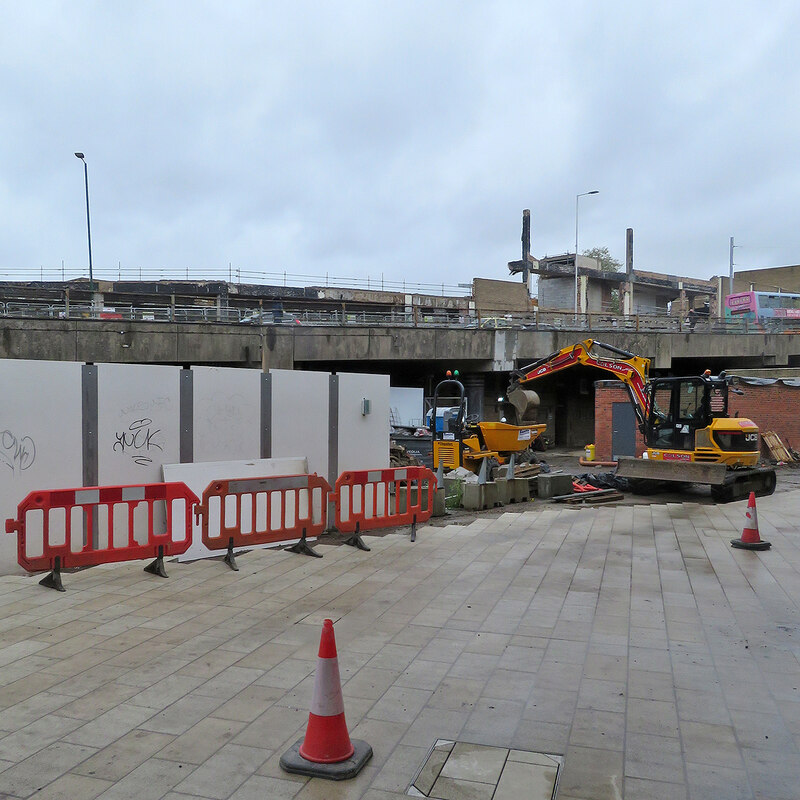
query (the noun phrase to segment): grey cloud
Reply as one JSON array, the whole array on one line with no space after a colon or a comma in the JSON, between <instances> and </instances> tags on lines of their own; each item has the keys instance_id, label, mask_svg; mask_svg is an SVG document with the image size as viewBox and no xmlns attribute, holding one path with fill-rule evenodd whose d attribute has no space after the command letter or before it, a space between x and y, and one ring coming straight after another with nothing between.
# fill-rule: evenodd
<instances>
[{"instance_id":1,"label":"grey cloud","mask_svg":"<svg viewBox=\"0 0 800 800\"><path fill-rule=\"evenodd\" d=\"M518 256L521 209L532 209L535 254L564 252L574 246L575 194L597 188L601 194L581 201L580 247L604 246L623 258L625 227L635 227L637 267L704 276L727 271L728 236L744 243L736 258L758 260L750 266L800 262L800 238L793 232L798 190L794 102L800 77L795 51L800 15L789 2L765 7L684 1L655 9L648 4L511 2L481 3L227 3L207 2L16 3L0 36L0 205L0 269L86 264L82 171L72 151L86 151L90 174L95 264L223 268L230 262L245 269L457 283L475 276L506 277L505 262Z\"/></svg>"}]
</instances>

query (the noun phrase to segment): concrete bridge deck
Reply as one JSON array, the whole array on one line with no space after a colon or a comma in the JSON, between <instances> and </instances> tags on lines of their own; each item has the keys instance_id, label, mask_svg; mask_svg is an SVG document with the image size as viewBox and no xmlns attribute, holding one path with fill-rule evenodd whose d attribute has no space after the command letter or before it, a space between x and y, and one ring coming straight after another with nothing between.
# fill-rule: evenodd
<instances>
[{"instance_id":1,"label":"concrete bridge deck","mask_svg":"<svg viewBox=\"0 0 800 800\"><path fill-rule=\"evenodd\" d=\"M398 366L414 362L425 364L458 362L477 372L507 371L589 336L652 358L654 369L671 369L676 362L701 359L706 366L766 367L800 365L800 335L792 333L769 334L759 333L742 334L681 331L591 330L579 326L549 330L512 328L489 330L471 327L420 325L270 325L262 326L82 319L0 318L0 358L46 359L101 363L223 364L275 368L328 368L341 364L341 369Z\"/></svg>"},{"instance_id":2,"label":"concrete bridge deck","mask_svg":"<svg viewBox=\"0 0 800 800\"><path fill-rule=\"evenodd\" d=\"M468 524L421 528L414 544L401 531L370 539L371 553L320 544L324 559L310 559L276 550L244 554L236 574L217 561L168 565L168 581L143 573L140 564L111 565L65 575L66 595L43 589L31 577L0 577L0 797L142 799L155 800L279 798L401 798L437 739L563 755L558 800L796 798L800 777L800 552L796 512L800 491L787 491L759 501L761 536L774 544L770 552L742 552L728 545L742 533L744 503L721 506L684 503L573 509L535 503L515 513L479 516ZM349 732L373 745L374 757L355 780L338 783L287 775L279 769L278 758L305 730L322 621L334 618ZM460 797L491 797L493 784L474 780Z\"/></svg>"}]
</instances>

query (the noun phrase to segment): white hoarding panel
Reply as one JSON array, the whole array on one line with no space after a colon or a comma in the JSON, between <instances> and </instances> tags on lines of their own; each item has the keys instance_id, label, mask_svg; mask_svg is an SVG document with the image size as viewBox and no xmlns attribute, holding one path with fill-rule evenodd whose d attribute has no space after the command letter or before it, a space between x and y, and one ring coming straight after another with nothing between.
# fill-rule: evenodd
<instances>
[{"instance_id":1,"label":"white hoarding panel","mask_svg":"<svg viewBox=\"0 0 800 800\"><path fill-rule=\"evenodd\" d=\"M0 360L0 531L4 531L4 520L16 516L17 505L32 491L39 489L74 488L82 485L81 363L17 360ZM16 537L0 532L0 575L22 572L16 560Z\"/></svg>"},{"instance_id":2,"label":"white hoarding panel","mask_svg":"<svg viewBox=\"0 0 800 800\"><path fill-rule=\"evenodd\" d=\"M179 462L180 458L180 395L179 384L180 368L167 366L100 364L98 368L98 479L99 485L118 485L161 482L162 464Z\"/></svg>"},{"instance_id":3,"label":"white hoarding panel","mask_svg":"<svg viewBox=\"0 0 800 800\"><path fill-rule=\"evenodd\" d=\"M339 373L338 426L338 471L388 468L390 431L389 420L389 376L383 375Z\"/></svg>"},{"instance_id":4,"label":"white hoarding panel","mask_svg":"<svg viewBox=\"0 0 800 800\"><path fill-rule=\"evenodd\" d=\"M272 369L270 373L272 377L272 422L271 427L272 457L304 455L307 459L309 473L317 473L331 481L331 477L327 475L328 466L329 418L329 374L325 373Z\"/></svg>"},{"instance_id":5,"label":"white hoarding panel","mask_svg":"<svg viewBox=\"0 0 800 800\"><path fill-rule=\"evenodd\" d=\"M202 462L247 459L254 459L260 457L261 370L208 367L193 367L193 460Z\"/></svg>"},{"instance_id":6,"label":"white hoarding panel","mask_svg":"<svg viewBox=\"0 0 800 800\"><path fill-rule=\"evenodd\" d=\"M197 496L202 501L203 492L210 483L216 480L252 478L304 474L308 471L305 457L286 458L258 459L246 461L212 462L184 464L168 464L163 467L163 481L183 481ZM185 554L178 557L180 562L222 555L219 551L210 551L203 544L200 524L193 517L193 533L192 544Z\"/></svg>"}]
</instances>

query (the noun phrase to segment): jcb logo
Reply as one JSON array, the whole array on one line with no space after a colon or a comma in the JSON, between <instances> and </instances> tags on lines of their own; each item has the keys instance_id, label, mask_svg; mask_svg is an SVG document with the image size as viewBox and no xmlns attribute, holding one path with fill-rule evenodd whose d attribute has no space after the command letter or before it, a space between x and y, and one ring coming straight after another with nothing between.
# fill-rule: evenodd
<instances>
[{"instance_id":1,"label":"jcb logo","mask_svg":"<svg viewBox=\"0 0 800 800\"><path fill-rule=\"evenodd\" d=\"M746 434L745 433L744 438L746 442L756 442L758 439L758 434L754 433L749 433L751 434Z\"/></svg>"}]
</instances>

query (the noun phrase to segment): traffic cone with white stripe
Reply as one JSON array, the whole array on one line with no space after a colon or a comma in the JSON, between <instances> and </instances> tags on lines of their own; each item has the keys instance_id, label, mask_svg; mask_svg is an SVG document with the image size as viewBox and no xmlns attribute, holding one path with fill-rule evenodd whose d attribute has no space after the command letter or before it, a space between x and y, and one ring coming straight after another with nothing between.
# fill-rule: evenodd
<instances>
[{"instance_id":1,"label":"traffic cone with white stripe","mask_svg":"<svg viewBox=\"0 0 800 800\"><path fill-rule=\"evenodd\" d=\"M329 618L323 622L313 696L305 738L300 740L281 757L280 764L285 771L318 777L340 780L355 777L372 755L372 747L361 740L351 740L346 725L333 623Z\"/></svg>"},{"instance_id":2,"label":"traffic cone with white stripe","mask_svg":"<svg viewBox=\"0 0 800 800\"><path fill-rule=\"evenodd\" d=\"M731 544L734 548L753 550L765 550L771 548L771 543L763 540L761 540L758 528L757 513L755 498L755 493L751 492L749 498L746 514L746 520L741 539L731 540Z\"/></svg>"}]
</instances>

